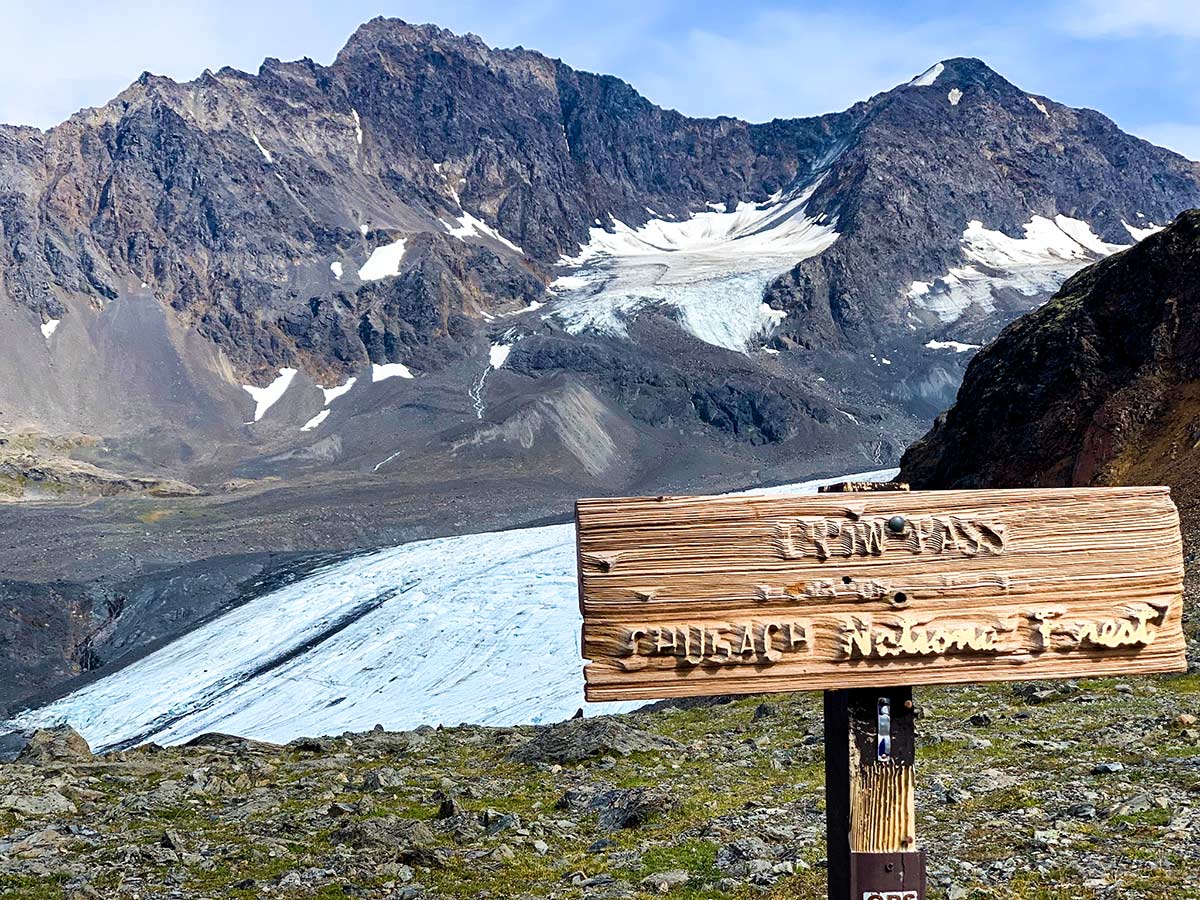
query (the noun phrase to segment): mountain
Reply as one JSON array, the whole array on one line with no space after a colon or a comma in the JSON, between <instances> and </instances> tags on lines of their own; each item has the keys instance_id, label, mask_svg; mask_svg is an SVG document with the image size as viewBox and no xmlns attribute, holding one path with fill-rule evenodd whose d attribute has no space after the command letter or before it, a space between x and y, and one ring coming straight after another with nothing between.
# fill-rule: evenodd
<instances>
[{"instance_id":1,"label":"mountain","mask_svg":"<svg viewBox=\"0 0 1200 900\"><path fill-rule=\"evenodd\" d=\"M73 673L112 666L342 552L562 519L578 495L718 491L888 465L952 399L971 351L1085 265L1133 243L1200 201L1200 165L1125 134L1104 116L1023 92L976 59L953 59L841 113L753 125L733 118L697 119L657 107L626 84L520 48L503 51L438 28L378 18L359 28L331 65L267 60L256 74L221 68L185 85L146 73L106 106L82 111L50 131L0 126L0 498L10 501L0 522L0 597L11 614L0 622L0 668L17 672L4 703L41 693Z\"/></svg>"},{"instance_id":2,"label":"mountain","mask_svg":"<svg viewBox=\"0 0 1200 900\"><path fill-rule=\"evenodd\" d=\"M1070 278L1047 305L1015 321L972 360L955 404L939 419L932 430L904 453L901 477L916 485L933 488L1100 485L1107 484L1169 484L1186 521L1196 525L1200 480L1195 451L1200 438L1197 399L1200 382L1200 209L1182 213L1168 228Z\"/></svg>"}]
</instances>

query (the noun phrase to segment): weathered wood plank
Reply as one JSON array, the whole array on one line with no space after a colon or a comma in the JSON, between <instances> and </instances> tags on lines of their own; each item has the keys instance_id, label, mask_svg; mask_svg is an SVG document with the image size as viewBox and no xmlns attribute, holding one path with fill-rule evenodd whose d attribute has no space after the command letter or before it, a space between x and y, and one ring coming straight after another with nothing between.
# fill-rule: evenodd
<instances>
[{"instance_id":1,"label":"weathered wood plank","mask_svg":"<svg viewBox=\"0 0 1200 900\"><path fill-rule=\"evenodd\" d=\"M580 500L577 506L580 595L589 700L811 689L1181 671L1185 666L1182 627L1182 554L1177 512L1165 487L835 494L807 497L745 496Z\"/></svg>"}]
</instances>

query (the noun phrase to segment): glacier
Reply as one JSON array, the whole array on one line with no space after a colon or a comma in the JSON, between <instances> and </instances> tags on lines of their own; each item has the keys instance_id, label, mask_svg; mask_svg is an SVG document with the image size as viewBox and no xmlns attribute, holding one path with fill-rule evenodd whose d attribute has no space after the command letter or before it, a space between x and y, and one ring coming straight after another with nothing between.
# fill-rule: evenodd
<instances>
[{"instance_id":1,"label":"glacier","mask_svg":"<svg viewBox=\"0 0 1200 900\"><path fill-rule=\"evenodd\" d=\"M577 255L558 261L567 271L550 285L559 299L551 312L572 333L594 330L626 337L626 322L642 308L657 306L673 309L682 328L706 343L742 352L787 315L762 302L768 285L803 260L823 252L837 240L836 222L824 222L807 216L805 207L816 185L786 198L779 193L764 204L741 202L732 212L717 204L680 222L654 217L636 229L614 219L610 231L596 225Z\"/></svg>"},{"instance_id":2,"label":"glacier","mask_svg":"<svg viewBox=\"0 0 1200 900\"><path fill-rule=\"evenodd\" d=\"M555 722L583 707L590 714L620 711L640 704L584 704L573 523L417 541L331 564L294 583L258 596L128 665L45 706L23 712L0 726L11 731L70 723L98 750L112 749L150 741L172 746L212 730L281 743L300 736L370 729L378 723L392 729L465 722L489 725ZM843 480L890 480L898 470L892 469L803 482L752 493L813 494L820 485Z\"/></svg>"}]
</instances>

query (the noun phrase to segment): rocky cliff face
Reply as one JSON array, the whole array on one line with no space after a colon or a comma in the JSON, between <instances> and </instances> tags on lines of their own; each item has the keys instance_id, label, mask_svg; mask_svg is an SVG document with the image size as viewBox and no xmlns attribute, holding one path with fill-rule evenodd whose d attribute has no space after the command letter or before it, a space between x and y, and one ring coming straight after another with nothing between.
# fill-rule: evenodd
<instances>
[{"instance_id":1,"label":"rocky cliff face","mask_svg":"<svg viewBox=\"0 0 1200 900\"><path fill-rule=\"evenodd\" d=\"M1197 471L1195 452L1200 430L1200 209L1183 213L1169 228L1071 278L1047 305L1013 323L972 361L955 404L903 457L901 477L923 487L990 487L1157 483L1171 484L1177 501L1189 509L1196 499Z\"/></svg>"},{"instance_id":2,"label":"rocky cliff face","mask_svg":"<svg viewBox=\"0 0 1200 900\"><path fill-rule=\"evenodd\" d=\"M147 73L106 107L83 111L52 131L0 129L0 285L12 342L0 396L0 423L144 436L148 414L169 439L261 443L240 429L250 403L238 384L268 385L285 366L328 388L374 364L402 363L417 373L446 372L506 331L530 339L521 372L580 380L609 403L621 403L621 378L594 371L594 356L645 356L628 338L634 319L661 316L698 340L685 355L711 373L686 396L683 423L742 441L763 439L755 415L712 414L715 394L731 393L738 408L804 409L766 430L782 437L818 427L831 444L855 446L869 438L844 424L900 412L883 430L889 444L903 443L915 417L940 410L951 394L963 362L944 342L975 343L1043 298L1064 275L1200 201L1198 165L1124 134L1103 116L1027 95L976 60L948 60L908 83L837 114L753 125L734 119L694 119L654 106L618 79L581 72L529 50L493 50L475 38L379 18L359 28L332 65L268 60L256 75L225 69L184 85ZM711 345L751 354L751 381L730 384ZM582 372L541 342L575 341ZM654 338L674 352L680 336L660 326ZM671 366L658 365L654 380L690 380ZM188 452L157 449L147 455L186 464ZM295 430L320 410L311 403L296 409ZM291 445L316 437L291 432Z\"/></svg>"}]
</instances>

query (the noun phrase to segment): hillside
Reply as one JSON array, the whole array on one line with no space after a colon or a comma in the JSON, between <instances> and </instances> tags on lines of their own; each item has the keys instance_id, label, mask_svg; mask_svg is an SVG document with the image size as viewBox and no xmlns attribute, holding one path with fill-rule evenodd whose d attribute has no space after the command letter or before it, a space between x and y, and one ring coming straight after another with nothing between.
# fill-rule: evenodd
<instances>
[{"instance_id":1,"label":"hillside","mask_svg":"<svg viewBox=\"0 0 1200 900\"><path fill-rule=\"evenodd\" d=\"M679 900L824 897L823 758L819 696L783 696L534 727L373 730L273 745L213 734L169 750L152 746L90 759L76 741L42 732L21 762L0 766L0 895L4 900L128 898L355 897L401 900L495 897L507 900L672 897ZM1000 900L1156 900L1200 897L1197 884L1200 760L1200 675L1173 678L919 690L917 839L929 854L930 900L991 897Z\"/></svg>"}]
</instances>

